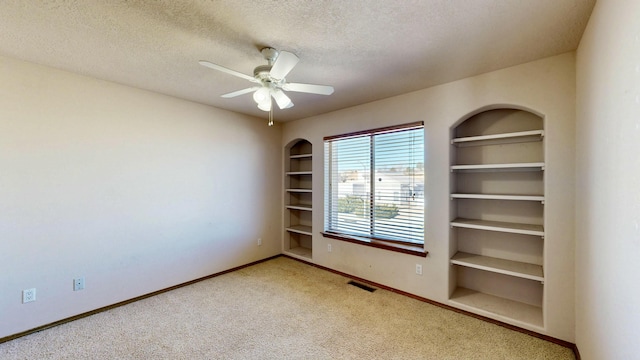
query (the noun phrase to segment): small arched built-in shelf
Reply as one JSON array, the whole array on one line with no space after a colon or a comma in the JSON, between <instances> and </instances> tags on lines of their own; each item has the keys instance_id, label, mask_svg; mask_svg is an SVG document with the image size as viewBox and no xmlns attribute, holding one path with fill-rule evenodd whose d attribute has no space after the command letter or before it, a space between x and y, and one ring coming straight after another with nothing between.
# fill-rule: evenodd
<instances>
[{"instance_id":1,"label":"small arched built-in shelf","mask_svg":"<svg viewBox=\"0 0 640 360\"><path fill-rule=\"evenodd\" d=\"M312 144L304 139L295 139L285 147L285 206L283 252L288 255L308 261L312 259L312 241L313 237L312 226L312 196L313 192L312 179Z\"/></svg>"}]
</instances>

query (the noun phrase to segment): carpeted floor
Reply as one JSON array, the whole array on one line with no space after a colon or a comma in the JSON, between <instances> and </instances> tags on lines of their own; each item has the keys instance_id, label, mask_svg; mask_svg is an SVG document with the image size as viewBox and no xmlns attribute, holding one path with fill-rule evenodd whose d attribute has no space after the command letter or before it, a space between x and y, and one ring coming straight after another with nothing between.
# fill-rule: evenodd
<instances>
[{"instance_id":1,"label":"carpeted floor","mask_svg":"<svg viewBox=\"0 0 640 360\"><path fill-rule=\"evenodd\" d=\"M350 279L283 257L279 257L259 264L20 338L0 344L0 359L447 359L574 359L572 350L561 346L391 292L379 289L372 293L347 284Z\"/></svg>"}]
</instances>

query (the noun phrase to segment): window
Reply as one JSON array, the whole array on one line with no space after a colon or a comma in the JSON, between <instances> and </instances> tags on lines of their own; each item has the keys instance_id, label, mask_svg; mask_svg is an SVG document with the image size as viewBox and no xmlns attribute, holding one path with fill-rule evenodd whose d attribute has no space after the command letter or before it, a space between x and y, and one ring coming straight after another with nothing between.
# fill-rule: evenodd
<instances>
[{"instance_id":1,"label":"window","mask_svg":"<svg viewBox=\"0 0 640 360\"><path fill-rule=\"evenodd\" d=\"M350 237L378 240L395 243L414 245L424 244L424 134L423 123L421 122L325 138L325 233Z\"/></svg>"}]
</instances>

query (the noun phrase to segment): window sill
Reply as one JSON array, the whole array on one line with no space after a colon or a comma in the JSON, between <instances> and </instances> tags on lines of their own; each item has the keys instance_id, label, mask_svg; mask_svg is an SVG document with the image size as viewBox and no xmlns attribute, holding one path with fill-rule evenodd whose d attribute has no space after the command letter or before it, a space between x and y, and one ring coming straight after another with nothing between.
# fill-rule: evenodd
<instances>
[{"instance_id":1,"label":"window sill","mask_svg":"<svg viewBox=\"0 0 640 360\"><path fill-rule=\"evenodd\" d=\"M382 249L422 257L426 257L428 253L422 246L418 245L403 244L394 242L353 236L329 232L320 232L325 237L348 242Z\"/></svg>"}]
</instances>

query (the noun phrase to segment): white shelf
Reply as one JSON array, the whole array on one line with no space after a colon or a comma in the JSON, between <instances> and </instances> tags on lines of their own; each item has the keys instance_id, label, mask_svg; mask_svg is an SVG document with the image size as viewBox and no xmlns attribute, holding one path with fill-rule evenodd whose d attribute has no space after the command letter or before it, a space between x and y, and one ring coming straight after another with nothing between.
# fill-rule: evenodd
<instances>
[{"instance_id":1,"label":"white shelf","mask_svg":"<svg viewBox=\"0 0 640 360\"><path fill-rule=\"evenodd\" d=\"M457 265L513 276L542 282L544 281L543 271L542 266L538 265L514 261L479 255L461 252L457 252L451 259L451 263Z\"/></svg>"},{"instance_id":2,"label":"white shelf","mask_svg":"<svg viewBox=\"0 0 640 360\"><path fill-rule=\"evenodd\" d=\"M296 155L290 155L290 159L296 159L311 158L312 156L312 154L298 154Z\"/></svg>"},{"instance_id":3,"label":"white shelf","mask_svg":"<svg viewBox=\"0 0 640 360\"><path fill-rule=\"evenodd\" d=\"M519 234L530 235L544 236L544 230L542 225L538 225L515 223L493 221L456 218L451 222L451 226L456 227L475 229Z\"/></svg>"},{"instance_id":4,"label":"white shelf","mask_svg":"<svg viewBox=\"0 0 640 360\"><path fill-rule=\"evenodd\" d=\"M499 200L527 201L537 201L544 202L544 196L536 195L511 195L489 194L470 194L454 193L450 195L452 199L476 199Z\"/></svg>"},{"instance_id":5,"label":"white shelf","mask_svg":"<svg viewBox=\"0 0 640 360\"><path fill-rule=\"evenodd\" d=\"M481 171L504 170L529 170L540 171L544 170L545 162L536 162L532 163L515 163L493 164L462 165L451 165L451 171L455 171L472 170Z\"/></svg>"},{"instance_id":6,"label":"white shelf","mask_svg":"<svg viewBox=\"0 0 640 360\"><path fill-rule=\"evenodd\" d=\"M312 211L312 206L310 205L296 204L294 205L287 205L286 208L289 209L299 210L308 211Z\"/></svg>"},{"instance_id":7,"label":"white shelf","mask_svg":"<svg viewBox=\"0 0 640 360\"><path fill-rule=\"evenodd\" d=\"M295 189L286 189L287 192L291 192L306 193L311 193L312 191L312 189L301 189L297 188Z\"/></svg>"},{"instance_id":8,"label":"white shelf","mask_svg":"<svg viewBox=\"0 0 640 360\"><path fill-rule=\"evenodd\" d=\"M290 175L288 176L295 175L312 175L312 171L298 171L294 172L286 172L286 175Z\"/></svg>"},{"instance_id":9,"label":"white shelf","mask_svg":"<svg viewBox=\"0 0 640 360\"><path fill-rule=\"evenodd\" d=\"M312 234L312 228L311 226L299 225L294 225L287 228L286 229L287 231L311 236Z\"/></svg>"},{"instance_id":10,"label":"white shelf","mask_svg":"<svg viewBox=\"0 0 640 360\"><path fill-rule=\"evenodd\" d=\"M476 136L464 137L455 138L451 140L451 144L471 143L476 142L491 140L507 139L528 138L532 138L533 141L537 141L541 140L544 135L544 130L529 130L531 131L526 131L496 134Z\"/></svg>"},{"instance_id":11,"label":"white shelf","mask_svg":"<svg viewBox=\"0 0 640 360\"><path fill-rule=\"evenodd\" d=\"M461 287L457 287L451 297L450 302L457 305L467 310L479 310L490 314L494 314L504 318L513 320L542 328L543 326L543 313L541 307L536 306L491 295Z\"/></svg>"}]
</instances>

